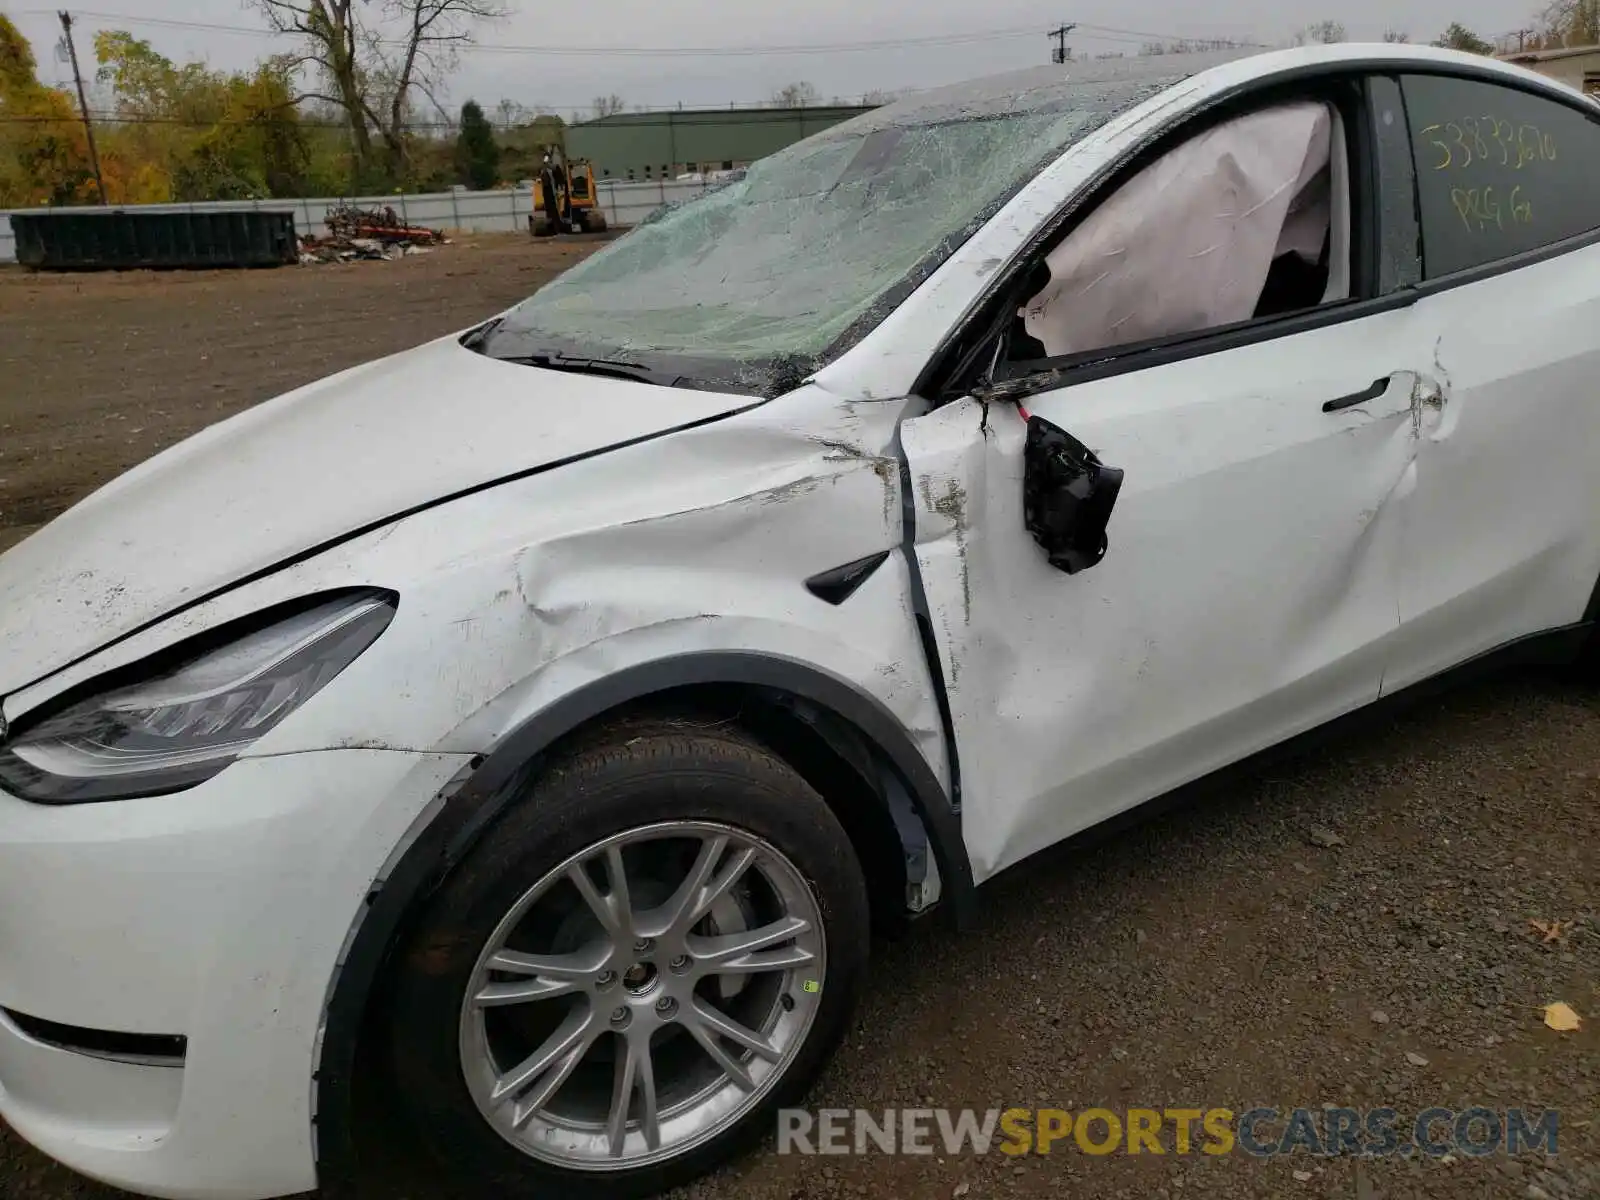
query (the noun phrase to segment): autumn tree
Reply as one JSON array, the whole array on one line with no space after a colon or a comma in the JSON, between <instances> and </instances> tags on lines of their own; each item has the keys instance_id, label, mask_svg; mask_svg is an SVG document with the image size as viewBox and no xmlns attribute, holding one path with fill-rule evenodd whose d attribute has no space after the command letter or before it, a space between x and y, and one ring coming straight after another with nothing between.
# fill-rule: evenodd
<instances>
[{"instance_id":1,"label":"autumn tree","mask_svg":"<svg viewBox=\"0 0 1600 1200\"><path fill-rule=\"evenodd\" d=\"M294 102L291 64L282 58L267 58L248 73L217 72L200 62L177 64L155 50L150 43L122 31L103 31L94 38L99 83L110 92L120 122L106 136L103 156L118 184L108 181L107 189L130 201L237 199L299 194L304 186L309 156L300 114Z\"/></svg>"},{"instance_id":2,"label":"autumn tree","mask_svg":"<svg viewBox=\"0 0 1600 1200\"><path fill-rule=\"evenodd\" d=\"M1552 0L1541 13L1538 35L1543 45L1550 48L1566 46L1585 46L1600 43L1600 0Z\"/></svg>"},{"instance_id":3,"label":"autumn tree","mask_svg":"<svg viewBox=\"0 0 1600 1200\"><path fill-rule=\"evenodd\" d=\"M381 0L381 4L351 0L249 0L277 32L295 36L301 46L292 63L312 72L322 90L303 93L339 107L350 132L353 160L358 179L371 179L380 166L374 138L383 146L382 171L392 179L404 177L409 160L407 129L419 97L441 110L435 94L462 46L472 41L474 25L506 15L496 0Z\"/></svg>"},{"instance_id":4,"label":"autumn tree","mask_svg":"<svg viewBox=\"0 0 1600 1200\"><path fill-rule=\"evenodd\" d=\"M28 42L9 18L0 12L0 206L27 207L42 204L69 204L93 201L96 191L87 151L86 138L70 97L65 92L42 84L36 75L36 60Z\"/></svg>"},{"instance_id":5,"label":"autumn tree","mask_svg":"<svg viewBox=\"0 0 1600 1200\"><path fill-rule=\"evenodd\" d=\"M1433 44L1438 47L1447 48L1484 55L1494 55L1495 49L1491 43L1475 34L1459 22L1452 22Z\"/></svg>"},{"instance_id":6,"label":"autumn tree","mask_svg":"<svg viewBox=\"0 0 1600 1200\"><path fill-rule=\"evenodd\" d=\"M9 17L0 12L0 99L12 100L28 90L40 86L36 74L36 61L30 45Z\"/></svg>"}]
</instances>

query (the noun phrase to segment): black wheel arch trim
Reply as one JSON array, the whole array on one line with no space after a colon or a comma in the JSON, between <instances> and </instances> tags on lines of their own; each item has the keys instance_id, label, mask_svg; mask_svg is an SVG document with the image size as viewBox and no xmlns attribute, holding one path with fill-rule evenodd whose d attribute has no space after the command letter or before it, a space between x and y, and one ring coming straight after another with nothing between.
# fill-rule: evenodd
<instances>
[{"instance_id":1,"label":"black wheel arch trim","mask_svg":"<svg viewBox=\"0 0 1600 1200\"><path fill-rule=\"evenodd\" d=\"M926 828L941 874L944 906L959 926L971 919L975 888L957 811L935 773L900 722L880 702L848 682L804 662L772 654L735 651L710 651L673 656L628 668L591 683L526 719L445 788L435 815L370 891L329 996L315 1078L314 1132L320 1185L332 1189L355 1186L358 1145L353 1131L355 1074L359 1042L376 985L401 927L518 793L542 753L566 735L629 703L684 686L715 684L771 688L805 701L852 727L904 784Z\"/></svg>"},{"instance_id":2,"label":"black wheel arch trim","mask_svg":"<svg viewBox=\"0 0 1600 1200\"><path fill-rule=\"evenodd\" d=\"M481 801L505 792L529 762L560 738L622 705L682 686L717 684L771 688L804 699L850 724L881 754L908 790L938 853L940 869L956 900L971 889L971 874L955 805L906 730L884 705L852 684L800 660L763 652L709 651L677 655L636 665L595 681L536 714L501 739L456 797L457 804L475 794Z\"/></svg>"}]
</instances>

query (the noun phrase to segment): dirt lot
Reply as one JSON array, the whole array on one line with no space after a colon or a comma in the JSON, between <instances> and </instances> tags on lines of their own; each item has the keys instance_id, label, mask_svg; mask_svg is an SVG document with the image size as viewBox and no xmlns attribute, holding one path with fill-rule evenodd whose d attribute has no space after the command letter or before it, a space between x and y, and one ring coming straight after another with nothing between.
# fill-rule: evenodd
<instances>
[{"instance_id":1,"label":"dirt lot","mask_svg":"<svg viewBox=\"0 0 1600 1200\"><path fill-rule=\"evenodd\" d=\"M1358 1167L1349 1158L1084 1154L1066 1141L1050 1157L798 1157L761 1153L691 1191L693 1199L816 1200L833 1197L1121 1197L1160 1200L1200 1197L1498 1198L1574 1200L1600 1191L1600 691L1536 676L1478 686L1300 760L1241 788L1094 845L1054 853L989 889L978 929L957 938L931 926L881 951L871 992L845 1052L812 1097L814 1107L1066 1107L1393 1107L1408 1118L1427 1106L1560 1109L1559 1156L1384 1160ZM404 262L231 275L34 278L0 270L0 547L124 467L208 423L303 381L463 325L520 297L581 248L535 246L523 239L484 239ZM115 1194L46 1162L0 1128L0 1198L108 1200ZM1542 1005L1565 1000L1586 1019L1575 1034L1545 1028ZM1548 943L1529 922L1562 922Z\"/></svg>"},{"instance_id":2,"label":"dirt lot","mask_svg":"<svg viewBox=\"0 0 1600 1200\"><path fill-rule=\"evenodd\" d=\"M515 236L479 236L403 260L242 272L124 273L101 275L33 274L16 267L0 267L0 445L0 548L18 539L19 530L44 522L95 487L175 441L265 399L336 371L459 329L524 298L545 280L594 248L589 239L562 239L559 245Z\"/></svg>"}]
</instances>

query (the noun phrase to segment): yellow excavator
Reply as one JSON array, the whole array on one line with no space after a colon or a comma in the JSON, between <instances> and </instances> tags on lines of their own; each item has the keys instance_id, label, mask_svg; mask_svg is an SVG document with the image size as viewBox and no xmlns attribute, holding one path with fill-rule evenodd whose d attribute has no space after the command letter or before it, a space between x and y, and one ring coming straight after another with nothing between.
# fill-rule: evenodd
<instances>
[{"instance_id":1,"label":"yellow excavator","mask_svg":"<svg viewBox=\"0 0 1600 1200\"><path fill-rule=\"evenodd\" d=\"M547 151L533 190L533 210L528 219L530 234L535 237L549 237L561 233L597 233L607 230L607 220L598 205L597 188L592 164L582 159L569 164L559 151Z\"/></svg>"}]
</instances>

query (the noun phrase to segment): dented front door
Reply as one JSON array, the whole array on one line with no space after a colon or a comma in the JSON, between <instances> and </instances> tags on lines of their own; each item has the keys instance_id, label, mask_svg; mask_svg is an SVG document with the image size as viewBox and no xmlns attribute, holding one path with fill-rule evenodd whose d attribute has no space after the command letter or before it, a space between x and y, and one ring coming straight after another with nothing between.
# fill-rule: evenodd
<instances>
[{"instance_id":1,"label":"dented front door","mask_svg":"<svg viewBox=\"0 0 1600 1200\"><path fill-rule=\"evenodd\" d=\"M1376 698L1397 617L1400 521L1416 443L1411 400L1416 376L1407 315L1401 310L1056 389L1024 400L1029 412L1063 429L1123 478L1110 516L1103 557L1072 573L1052 563L1025 527L1023 501L1025 421L1014 403L959 401L907 422L901 428L916 495L915 549L950 701L961 774L965 837L979 878L1106 817Z\"/></svg>"}]
</instances>

